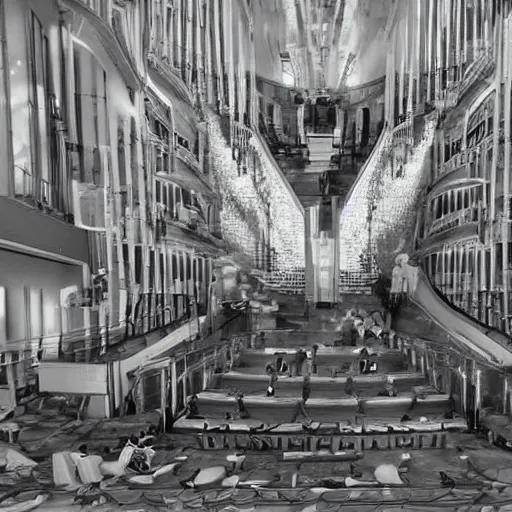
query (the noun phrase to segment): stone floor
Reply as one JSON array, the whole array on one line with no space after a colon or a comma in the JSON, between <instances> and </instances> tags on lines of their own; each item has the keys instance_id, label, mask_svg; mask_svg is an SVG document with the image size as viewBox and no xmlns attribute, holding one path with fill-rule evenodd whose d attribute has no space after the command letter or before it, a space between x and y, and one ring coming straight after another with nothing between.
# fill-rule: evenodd
<instances>
[{"instance_id":1,"label":"stone floor","mask_svg":"<svg viewBox=\"0 0 512 512\"><path fill-rule=\"evenodd\" d=\"M21 471L0 474L0 512L97 510L102 511L179 511L192 510L217 512L256 511L310 512L323 511L368 511L391 512L407 510L412 512L449 510L471 512L512 511L512 453L491 446L486 438L468 434L451 433L449 445L445 449L403 450L365 450L352 468L349 462L284 462L281 451L245 451L245 464L236 474L240 483L235 487L222 487L222 481L204 489L185 489L180 482L189 481L199 469L226 467L229 474L233 469L226 457L237 454L229 450L199 451L195 434L167 434L158 439L153 468L181 460L175 472L167 474L145 484L132 481L134 474L104 481L96 487L85 486L74 492L56 489L53 483L51 456L54 452L66 450L76 451L81 443L86 443L90 454L102 454L105 446L114 447L120 437L135 434L158 422L158 414L150 414L113 420L77 422L62 415L40 416L31 413L16 419L23 428L18 443L39 465L31 472ZM376 468L384 464L399 466L405 453L411 456L407 471L401 474L402 484L374 486ZM266 354L259 361L253 353L245 363L244 372L250 374L253 366L259 374L267 361ZM334 483L344 482L352 473L362 483L356 487L332 489ZM297 334L281 339L283 346L296 346L300 340L307 346L312 345L309 339L299 340ZM283 379L282 391L288 385L293 389L287 394L299 396L299 388ZM451 483L448 488L441 485L441 472L446 474ZM495 420L503 432L508 428L504 422ZM313 393L324 394L319 382ZM266 481L260 485L249 485L254 480ZM397 420L403 415L401 410L393 413ZM257 408L253 411L255 419L261 410Z\"/></svg>"},{"instance_id":2,"label":"stone floor","mask_svg":"<svg viewBox=\"0 0 512 512\"><path fill-rule=\"evenodd\" d=\"M129 482L130 476L103 482L93 498L94 507L76 502L77 493L61 491L52 488L52 471L50 458L46 455L33 472L32 478L5 474L0 477L0 484L4 492L19 491L10 501L3 501L1 511L32 510L32 508L7 508L40 495L49 498L37 507L38 511L111 510L127 511L180 510L223 511L251 510L302 511L392 511L396 510L427 511L452 510L469 511L509 510L503 506L512 502L512 454L490 446L485 439L464 435L449 448L442 450L412 451L408 472L403 475L404 486L377 488L367 487L329 490L322 486L322 479L341 479L351 474L348 462L294 463L281 462L279 452L246 452L246 462L239 473L240 481L258 478L272 481L264 487L227 489L220 486L204 490L184 490L179 483L200 468L230 465L225 458L234 452L224 451L202 451L197 449L194 437L166 435L159 442L154 465L170 463L178 456L186 456L176 474L165 475L150 485L140 487ZM374 480L374 469L381 464L399 465L403 451L364 451L364 457L354 464L360 480ZM92 451L106 443L104 432L111 430L104 424L90 431L86 437ZM84 440L75 436L73 441L57 436L45 446L51 451L71 449ZM457 482L454 489L443 488L440 483L441 470ZM296 488L292 487L296 473ZM500 480L503 484L491 481Z\"/></svg>"}]
</instances>

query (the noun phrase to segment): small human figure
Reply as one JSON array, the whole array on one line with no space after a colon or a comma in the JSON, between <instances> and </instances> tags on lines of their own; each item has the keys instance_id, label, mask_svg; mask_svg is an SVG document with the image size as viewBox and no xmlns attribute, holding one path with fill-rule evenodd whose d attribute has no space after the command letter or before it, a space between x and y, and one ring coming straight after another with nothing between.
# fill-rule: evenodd
<instances>
[{"instance_id":1,"label":"small human figure","mask_svg":"<svg viewBox=\"0 0 512 512\"><path fill-rule=\"evenodd\" d=\"M297 353L296 352L295 363L295 372L296 376L301 376L303 371L303 366L307 359L307 355L306 351L302 348L301 347Z\"/></svg>"},{"instance_id":2,"label":"small human figure","mask_svg":"<svg viewBox=\"0 0 512 512\"><path fill-rule=\"evenodd\" d=\"M276 364L277 373L286 373L288 370L288 365L285 359L285 353L281 353L283 354L279 354L277 359Z\"/></svg>"},{"instance_id":3,"label":"small human figure","mask_svg":"<svg viewBox=\"0 0 512 512\"><path fill-rule=\"evenodd\" d=\"M398 390L395 384L394 385L394 380L392 377L388 377L385 386L384 390L380 391L377 396L385 396L394 397L398 396Z\"/></svg>"},{"instance_id":4,"label":"small human figure","mask_svg":"<svg viewBox=\"0 0 512 512\"><path fill-rule=\"evenodd\" d=\"M302 392L302 398L304 402L305 404L309 398L311 394L311 386L310 377L309 375L305 375L303 379Z\"/></svg>"},{"instance_id":5,"label":"small human figure","mask_svg":"<svg viewBox=\"0 0 512 512\"><path fill-rule=\"evenodd\" d=\"M345 385L345 392L346 394L356 398L359 398L359 394L355 386L354 382L353 377L349 376L346 380Z\"/></svg>"},{"instance_id":6,"label":"small human figure","mask_svg":"<svg viewBox=\"0 0 512 512\"><path fill-rule=\"evenodd\" d=\"M316 342L312 347L312 351L311 368L311 373L313 374L317 374L317 364L316 359L319 346Z\"/></svg>"},{"instance_id":7,"label":"small human figure","mask_svg":"<svg viewBox=\"0 0 512 512\"><path fill-rule=\"evenodd\" d=\"M269 363L267 365L265 370L267 375L269 376L269 380L267 389L266 394L267 397L271 397L275 396L275 385L278 379L278 376L276 371L274 367Z\"/></svg>"},{"instance_id":8,"label":"small human figure","mask_svg":"<svg viewBox=\"0 0 512 512\"><path fill-rule=\"evenodd\" d=\"M236 415L240 419L246 419L250 418L250 415L245 404L243 400L244 395L241 392L236 395L237 408Z\"/></svg>"},{"instance_id":9,"label":"small human figure","mask_svg":"<svg viewBox=\"0 0 512 512\"><path fill-rule=\"evenodd\" d=\"M305 402L303 399L299 399L301 400L298 400L295 406L294 412L291 419L291 423L295 423L297 420L299 416L301 416L309 423L313 422L312 421L305 407Z\"/></svg>"},{"instance_id":10,"label":"small human figure","mask_svg":"<svg viewBox=\"0 0 512 512\"><path fill-rule=\"evenodd\" d=\"M368 374L370 370L370 356L368 351L365 347L360 351L359 356L359 370L360 374Z\"/></svg>"},{"instance_id":11,"label":"small human figure","mask_svg":"<svg viewBox=\"0 0 512 512\"><path fill-rule=\"evenodd\" d=\"M197 395L194 394L189 400L187 404L186 411L186 418L189 419L204 419L204 416L199 415L198 403L197 405L198 399Z\"/></svg>"},{"instance_id":12,"label":"small human figure","mask_svg":"<svg viewBox=\"0 0 512 512\"><path fill-rule=\"evenodd\" d=\"M353 377L349 376L345 383L345 394L349 395L357 400L358 408L358 414L365 414L364 407L364 402L359 393L356 387L354 382Z\"/></svg>"}]
</instances>

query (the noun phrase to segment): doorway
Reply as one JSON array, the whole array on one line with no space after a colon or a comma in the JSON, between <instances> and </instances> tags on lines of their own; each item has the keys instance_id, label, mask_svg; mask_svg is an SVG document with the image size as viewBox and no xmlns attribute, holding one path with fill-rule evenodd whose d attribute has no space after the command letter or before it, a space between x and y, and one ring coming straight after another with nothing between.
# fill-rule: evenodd
<instances>
[{"instance_id":1,"label":"doorway","mask_svg":"<svg viewBox=\"0 0 512 512\"><path fill-rule=\"evenodd\" d=\"M367 106L362 109L362 123L361 144L361 148L367 147L369 143L370 133L370 110Z\"/></svg>"}]
</instances>

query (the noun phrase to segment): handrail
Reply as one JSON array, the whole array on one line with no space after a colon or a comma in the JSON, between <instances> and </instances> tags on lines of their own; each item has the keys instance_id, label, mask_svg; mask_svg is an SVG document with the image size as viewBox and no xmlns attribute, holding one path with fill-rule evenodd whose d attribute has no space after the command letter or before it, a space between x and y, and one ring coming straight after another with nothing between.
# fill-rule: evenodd
<instances>
[{"instance_id":1,"label":"handrail","mask_svg":"<svg viewBox=\"0 0 512 512\"><path fill-rule=\"evenodd\" d=\"M271 152L265 140L259 131L255 129L253 132L258 141L263 148L265 153L277 172L282 182L296 205L303 216L305 215L304 207L298 198L296 194L288 180L285 176L277 162Z\"/></svg>"},{"instance_id":2,"label":"handrail","mask_svg":"<svg viewBox=\"0 0 512 512\"><path fill-rule=\"evenodd\" d=\"M364 163L360 168L355 179L345 197L345 205L349 202L350 198L369 164L375 158L376 154L389 130L388 126L384 126L369 156Z\"/></svg>"},{"instance_id":3,"label":"handrail","mask_svg":"<svg viewBox=\"0 0 512 512\"><path fill-rule=\"evenodd\" d=\"M512 352L507 348L509 340L508 336L495 329L488 327L449 302L432 284L421 268L419 268L417 285L415 290L410 295L412 301L421 309L440 327L447 332L454 338L484 358L495 367L504 368L512 368Z\"/></svg>"}]
</instances>

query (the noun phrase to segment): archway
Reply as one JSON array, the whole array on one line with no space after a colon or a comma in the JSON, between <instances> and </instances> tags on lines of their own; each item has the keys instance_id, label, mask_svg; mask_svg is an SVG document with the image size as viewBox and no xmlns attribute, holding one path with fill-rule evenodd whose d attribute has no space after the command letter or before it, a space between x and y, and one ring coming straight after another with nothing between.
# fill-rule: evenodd
<instances>
[{"instance_id":1,"label":"archway","mask_svg":"<svg viewBox=\"0 0 512 512\"><path fill-rule=\"evenodd\" d=\"M370 136L370 109L367 107L362 107L362 116L361 147L364 148L368 145Z\"/></svg>"}]
</instances>

